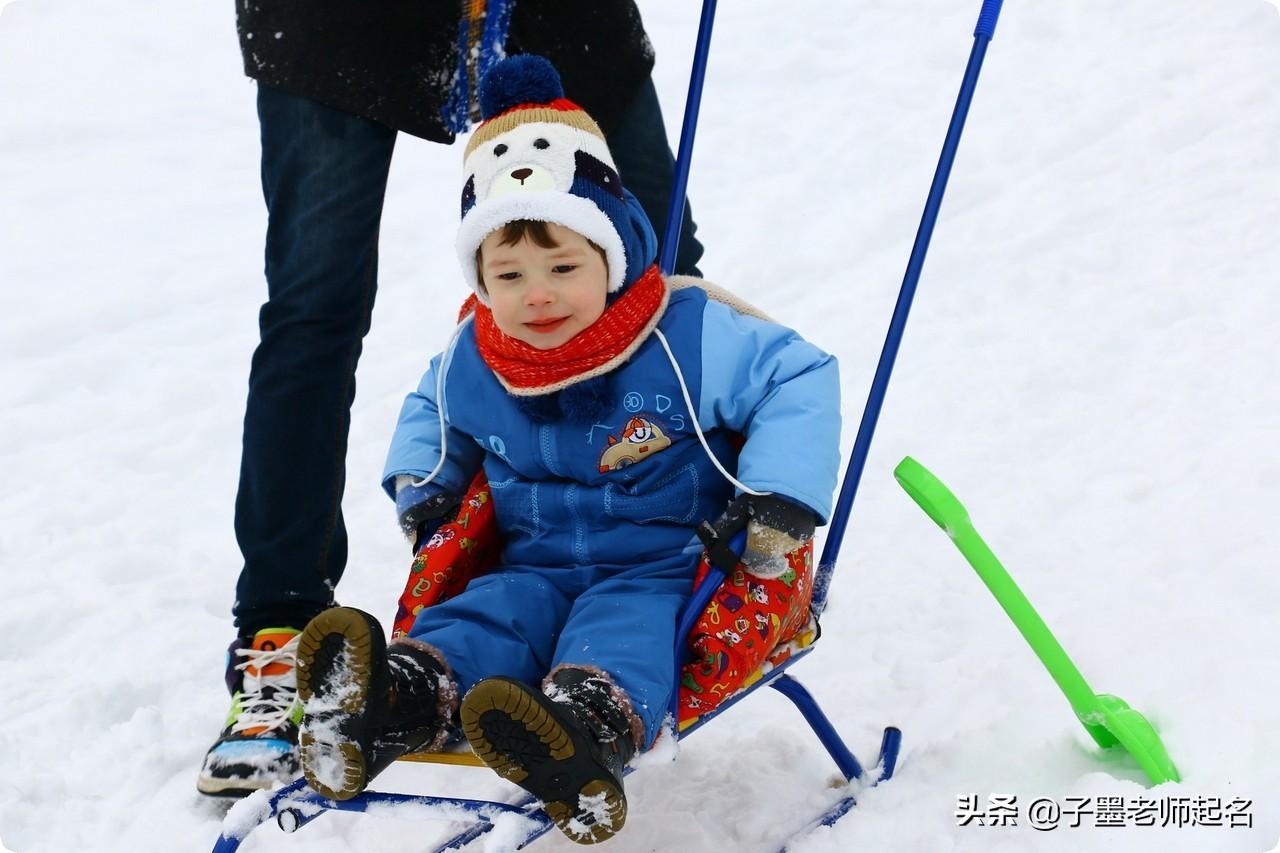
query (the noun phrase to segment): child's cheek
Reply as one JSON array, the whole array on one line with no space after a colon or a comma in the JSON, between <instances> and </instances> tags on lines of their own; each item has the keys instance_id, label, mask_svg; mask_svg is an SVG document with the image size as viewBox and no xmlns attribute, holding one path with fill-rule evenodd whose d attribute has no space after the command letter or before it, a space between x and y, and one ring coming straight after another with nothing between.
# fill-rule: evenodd
<instances>
[{"instance_id":1,"label":"child's cheek","mask_svg":"<svg viewBox=\"0 0 1280 853\"><path fill-rule=\"evenodd\" d=\"M510 335L520 325L516 320L515 309L509 296L499 291L490 290L490 304L493 317L496 324L503 333Z\"/></svg>"}]
</instances>

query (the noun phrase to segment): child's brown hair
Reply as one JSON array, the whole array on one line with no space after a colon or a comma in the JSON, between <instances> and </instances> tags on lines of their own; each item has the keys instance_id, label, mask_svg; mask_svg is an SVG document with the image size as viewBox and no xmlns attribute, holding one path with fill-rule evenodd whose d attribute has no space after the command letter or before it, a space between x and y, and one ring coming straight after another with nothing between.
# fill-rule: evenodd
<instances>
[{"instance_id":1,"label":"child's brown hair","mask_svg":"<svg viewBox=\"0 0 1280 853\"><path fill-rule=\"evenodd\" d=\"M519 219L506 223L501 229L500 246L514 246L527 237L534 245L545 249L558 248L560 244L555 241L546 222L538 220ZM482 247L478 247L475 255L477 282L481 288L485 289L482 265ZM605 250L593 241L587 239L588 244L598 253L607 266L608 262Z\"/></svg>"}]
</instances>

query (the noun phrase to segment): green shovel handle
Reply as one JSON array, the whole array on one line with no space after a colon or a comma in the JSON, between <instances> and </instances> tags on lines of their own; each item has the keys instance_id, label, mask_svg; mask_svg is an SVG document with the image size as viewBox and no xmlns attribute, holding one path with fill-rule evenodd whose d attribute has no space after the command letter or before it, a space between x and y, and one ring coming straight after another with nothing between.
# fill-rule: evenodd
<instances>
[{"instance_id":1,"label":"green shovel handle","mask_svg":"<svg viewBox=\"0 0 1280 853\"><path fill-rule=\"evenodd\" d=\"M967 511L950 490L920 463L908 456L895 468L894 475L904 490L948 535L999 603L1068 699L1076 715L1102 747L1114 745L1115 741L1100 723L1102 710L1095 694L1032 605L972 525Z\"/></svg>"},{"instance_id":2,"label":"green shovel handle","mask_svg":"<svg viewBox=\"0 0 1280 853\"><path fill-rule=\"evenodd\" d=\"M1116 696L1095 694L1022 592L973 527L964 506L938 479L911 457L905 457L895 470L895 476L906 492L948 535L991 592L1067 698L1076 716L1099 746L1105 748L1120 746L1132 755L1154 784L1181 779L1159 736L1148 720Z\"/></svg>"}]
</instances>

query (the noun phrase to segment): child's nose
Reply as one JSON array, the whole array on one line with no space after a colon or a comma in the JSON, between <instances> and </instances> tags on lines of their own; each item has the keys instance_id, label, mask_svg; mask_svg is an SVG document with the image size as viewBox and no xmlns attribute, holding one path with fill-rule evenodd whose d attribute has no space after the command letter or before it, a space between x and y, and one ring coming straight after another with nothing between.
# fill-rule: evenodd
<instances>
[{"instance_id":1,"label":"child's nose","mask_svg":"<svg viewBox=\"0 0 1280 853\"><path fill-rule=\"evenodd\" d=\"M552 301L554 297L553 291L543 279L536 279L531 281L525 292L525 297L526 304L533 305L540 305L548 303Z\"/></svg>"}]
</instances>

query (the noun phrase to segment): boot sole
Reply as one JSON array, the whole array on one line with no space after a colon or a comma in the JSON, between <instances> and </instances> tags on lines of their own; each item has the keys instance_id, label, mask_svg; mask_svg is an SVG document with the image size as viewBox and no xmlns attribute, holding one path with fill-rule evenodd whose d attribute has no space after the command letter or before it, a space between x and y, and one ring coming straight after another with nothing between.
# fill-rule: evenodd
<instances>
[{"instance_id":1,"label":"boot sole","mask_svg":"<svg viewBox=\"0 0 1280 853\"><path fill-rule=\"evenodd\" d=\"M462 729L477 757L498 774L524 788L541 801L548 816L567 837L581 844L594 844L614 836L625 823L627 807L625 796L610 772L590 756L584 744L575 744L573 736L548 709L552 701L513 680L491 678L477 684L465 697L459 710Z\"/></svg>"},{"instance_id":2,"label":"boot sole","mask_svg":"<svg viewBox=\"0 0 1280 853\"><path fill-rule=\"evenodd\" d=\"M372 663L384 642L370 627L362 613L346 608L335 608L321 614L311 621L299 639L297 671L299 696L304 706L304 716L300 732L299 751L304 775L312 788L325 797L336 800L350 799L363 791L368 782L366 757L360 742L363 733L362 716L366 708L372 680ZM316 705L321 705L322 719L315 714ZM332 678L339 670L344 674L339 681Z\"/></svg>"}]
</instances>

